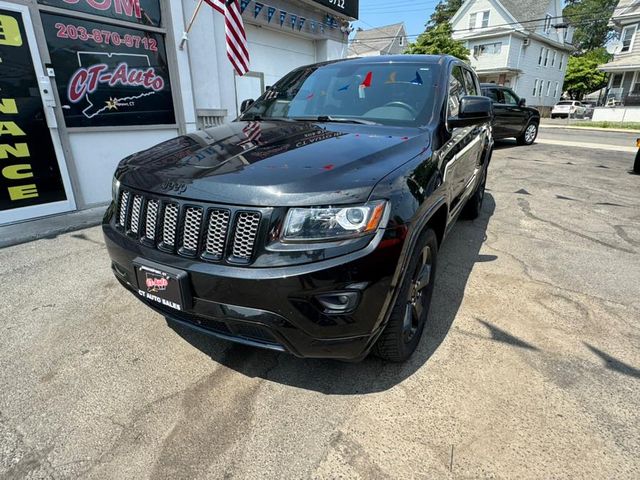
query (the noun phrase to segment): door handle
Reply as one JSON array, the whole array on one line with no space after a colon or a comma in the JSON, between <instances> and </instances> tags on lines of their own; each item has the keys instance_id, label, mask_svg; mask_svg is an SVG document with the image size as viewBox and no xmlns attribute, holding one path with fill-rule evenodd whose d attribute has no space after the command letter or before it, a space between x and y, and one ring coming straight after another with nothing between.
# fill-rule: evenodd
<instances>
[{"instance_id":1,"label":"door handle","mask_svg":"<svg viewBox=\"0 0 640 480\"><path fill-rule=\"evenodd\" d=\"M44 107L45 116L49 127L52 128L57 128L57 122L54 109L57 106L51 82L49 78L45 76L41 76L38 80L41 95Z\"/></svg>"}]
</instances>

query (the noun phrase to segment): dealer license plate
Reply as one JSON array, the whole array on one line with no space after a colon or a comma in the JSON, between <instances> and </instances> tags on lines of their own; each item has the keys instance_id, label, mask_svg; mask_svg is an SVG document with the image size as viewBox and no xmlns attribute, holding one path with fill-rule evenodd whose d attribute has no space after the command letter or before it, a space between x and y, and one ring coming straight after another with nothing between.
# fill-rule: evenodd
<instances>
[{"instance_id":1,"label":"dealer license plate","mask_svg":"<svg viewBox=\"0 0 640 480\"><path fill-rule=\"evenodd\" d=\"M138 294L145 299L175 310L181 311L189 307L189 297L187 294L187 273L183 271L164 266L150 261L136 259L133 263L136 271L138 286Z\"/></svg>"}]
</instances>

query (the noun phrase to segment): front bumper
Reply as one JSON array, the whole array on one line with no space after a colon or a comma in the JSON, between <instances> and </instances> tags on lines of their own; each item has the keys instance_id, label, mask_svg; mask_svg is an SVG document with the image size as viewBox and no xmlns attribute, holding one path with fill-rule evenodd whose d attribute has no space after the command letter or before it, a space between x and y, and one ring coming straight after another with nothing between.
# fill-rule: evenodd
<instances>
[{"instance_id":1,"label":"front bumper","mask_svg":"<svg viewBox=\"0 0 640 480\"><path fill-rule=\"evenodd\" d=\"M397 229L389 230L377 238L364 250L329 260L295 266L267 268L237 267L208 263L165 253L124 235L105 218L103 230L114 273L117 279L140 300L172 321L221 338L255 346L286 352L301 357L359 360L367 355L384 326L385 314L393 294L392 284L405 239ZM138 295L138 285L133 264L136 259L144 259L185 271L188 275L188 285L193 301L188 309L180 312L144 299ZM318 295L345 291L358 293L359 301L354 310L344 314L326 314L317 300Z\"/></svg>"}]
</instances>

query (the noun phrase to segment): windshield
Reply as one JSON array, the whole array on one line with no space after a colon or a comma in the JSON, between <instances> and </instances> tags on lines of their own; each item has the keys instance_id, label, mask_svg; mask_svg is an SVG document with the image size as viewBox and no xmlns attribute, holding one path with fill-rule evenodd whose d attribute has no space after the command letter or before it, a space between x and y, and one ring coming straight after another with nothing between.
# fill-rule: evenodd
<instances>
[{"instance_id":1,"label":"windshield","mask_svg":"<svg viewBox=\"0 0 640 480\"><path fill-rule=\"evenodd\" d=\"M403 126L418 126L426 123L431 116L434 100L437 65L404 63L368 64L345 62L321 66L313 66L294 71L285 77L258 99L242 116L242 120L288 119L297 120L347 121Z\"/></svg>"},{"instance_id":2,"label":"windshield","mask_svg":"<svg viewBox=\"0 0 640 480\"><path fill-rule=\"evenodd\" d=\"M574 103L575 102L567 101L562 101L557 104L558 105L573 105Z\"/></svg>"}]
</instances>

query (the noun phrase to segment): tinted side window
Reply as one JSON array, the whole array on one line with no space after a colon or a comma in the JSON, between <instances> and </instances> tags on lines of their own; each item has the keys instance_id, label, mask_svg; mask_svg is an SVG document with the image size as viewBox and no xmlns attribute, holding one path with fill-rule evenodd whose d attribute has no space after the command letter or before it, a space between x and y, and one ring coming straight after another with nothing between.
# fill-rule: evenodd
<instances>
[{"instance_id":1,"label":"tinted side window","mask_svg":"<svg viewBox=\"0 0 640 480\"><path fill-rule=\"evenodd\" d=\"M503 90L504 99L504 103L508 105L518 105L518 100L514 93L509 90Z\"/></svg>"},{"instance_id":2,"label":"tinted side window","mask_svg":"<svg viewBox=\"0 0 640 480\"><path fill-rule=\"evenodd\" d=\"M499 90L495 88L485 88L487 89L483 89L483 95L489 98L495 103L500 103L500 101Z\"/></svg>"},{"instance_id":3,"label":"tinted side window","mask_svg":"<svg viewBox=\"0 0 640 480\"><path fill-rule=\"evenodd\" d=\"M466 90L468 95L472 95L476 96L479 95L477 85L474 79L473 75L470 71L465 69L463 71L465 83Z\"/></svg>"},{"instance_id":4,"label":"tinted side window","mask_svg":"<svg viewBox=\"0 0 640 480\"><path fill-rule=\"evenodd\" d=\"M464 79L461 67L457 66L453 68L449 81L449 116L457 116L459 112L460 99L467 94L464 83Z\"/></svg>"}]
</instances>

